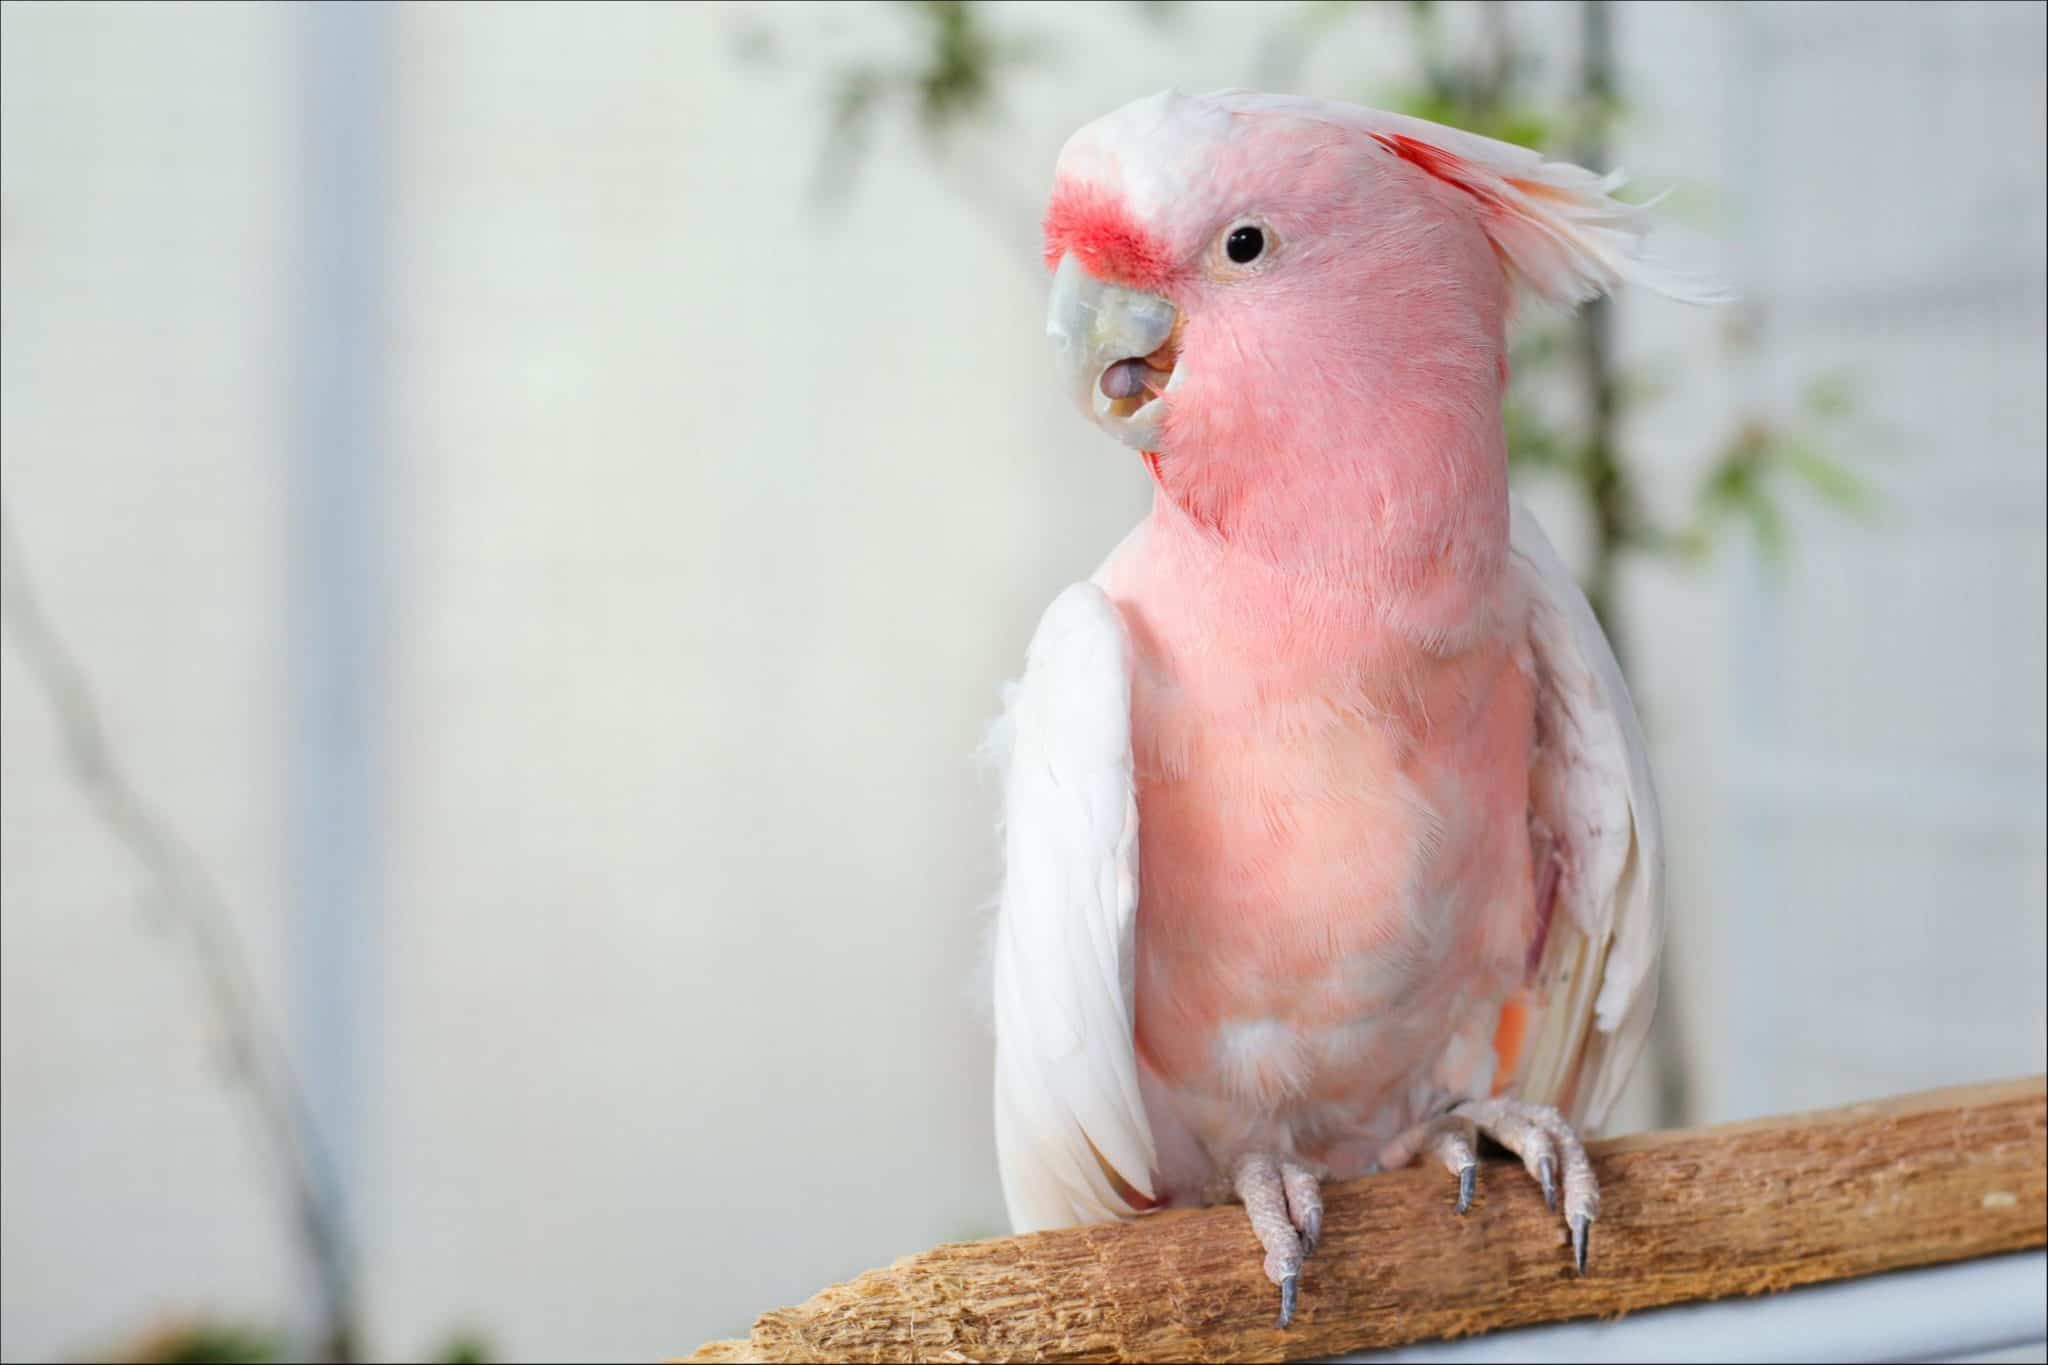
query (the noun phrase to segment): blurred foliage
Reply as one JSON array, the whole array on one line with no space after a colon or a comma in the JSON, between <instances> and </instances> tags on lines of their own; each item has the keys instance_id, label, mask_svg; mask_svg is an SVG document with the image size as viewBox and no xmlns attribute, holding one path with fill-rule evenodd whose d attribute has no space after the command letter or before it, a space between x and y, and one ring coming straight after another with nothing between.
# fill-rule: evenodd
<instances>
[{"instance_id":1,"label":"blurred foliage","mask_svg":"<svg viewBox=\"0 0 2048 1365\"><path fill-rule=\"evenodd\" d=\"M1787 546L1787 498L1802 492L1846 513L1869 517L1878 503L1872 488L1834 452L1849 445L1850 388L1839 374L1815 380L1793 413L1740 413L1705 457L1688 515L1676 526L1654 520L1639 493L1640 456L1628 443L1627 417L1653 405L1664 389L1659 373L1621 373L1610 356L1606 304L1597 302L1569 318L1532 316L1519 325L1510 358L1512 379L1503 414L1512 468L1520 479L1562 483L1585 505L1592 546L1583 586L1622 653L1613 607L1620 564L1631 553L1698 562L1736 530L1746 530L1769 563L1783 562ZM1415 75L1404 85L1343 93L1361 101L1587 163L1605 162L1607 140L1631 111L1615 93L1605 54L1607 8L1602 0L1581 0L1583 52L1573 81L1544 83L1542 64L1517 35L1511 7L1497 0L1452 5L1436 0L1405 0L1400 6L1414 55ZM834 191L846 189L880 125L897 112L928 142L942 147L954 131L992 119L1004 78L1020 64L1046 61L1054 46L1046 39L999 35L991 19L998 7L978 0L901 0L888 6L917 25L917 57L909 62L858 61L830 73L831 105L823 178ZM1299 63L1366 6L1352 0L1270 5L1270 29L1246 49L1261 52L1259 82L1277 88L1293 86ZM1134 42L1188 17L1199 5L1131 3Z\"/></svg>"},{"instance_id":2,"label":"blurred foliage","mask_svg":"<svg viewBox=\"0 0 2048 1365\"><path fill-rule=\"evenodd\" d=\"M179 1319L163 1323L103 1358L135 1365L242 1365L249 1362L271 1362L285 1359L286 1340L283 1334L263 1326L225 1320Z\"/></svg>"},{"instance_id":3,"label":"blurred foliage","mask_svg":"<svg viewBox=\"0 0 2048 1365\"><path fill-rule=\"evenodd\" d=\"M1877 502L1867 483L1830 452L1851 412L1846 377L1826 375L1810 384L1799 408L1788 416L1745 413L1732 424L1732 434L1710 452L1683 526L1654 522L1638 492L1638 467L1623 424L1631 409L1652 405L1663 391L1662 375L1619 370L1607 342L1607 303L1602 299L1565 319L1526 319L1510 349L1511 385L1503 407L1511 468L1521 476L1563 481L1587 509L1593 551L1583 585L1620 653L1623 645L1613 604L1622 557L1638 552L1697 561L1712 552L1731 526L1746 526L1768 563L1782 564L1787 548L1785 496L1795 484L1842 511L1868 516ZM1603 0L1581 0L1581 58L1575 80L1546 99L1538 90L1539 66L1515 40L1507 6L1494 0L1475 6L1477 32L1460 44L1447 35L1446 6L1437 0L1412 0L1405 6L1421 75L1420 83L1382 98L1383 106L1604 169L1611 135L1630 110L1615 92L1608 49L1610 12ZM1564 385L1581 391L1580 413L1560 418L1544 400ZM1730 331L1739 346L1747 337L1739 325Z\"/></svg>"},{"instance_id":4,"label":"blurred foliage","mask_svg":"<svg viewBox=\"0 0 2048 1365\"><path fill-rule=\"evenodd\" d=\"M173 1319L153 1327L126 1344L93 1358L118 1362L122 1365L268 1365L304 1358L294 1353L286 1333L260 1324L224 1319L194 1317ZM439 1365L481 1365L494 1359L494 1351L487 1337L468 1329L450 1334L434 1352L424 1358Z\"/></svg>"},{"instance_id":5,"label":"blurred foliage","mask_svg":"<svg viewBox=\"0 0 2048 1365\"><path fill-rule=\"evenodd\" d=\"M1875 519L1879 503L1870 485L1828 452L1853 414L1851 386L1845 374L1827 374L1809 383L1794 416L1776 424L1753 418L1741 424L1700 487L1693 521L1673 538L1671 549L1698 559L1709 553L1728 522L1746 522L1769 562L1782 563L1788 545L1781 503L1785 483L1802 484L1808 493L1843 513L1867 521Z\"/></svg>"},{"instance_id":6,"label":"blurred foliage","mask_svg":"<svg viewBox=\"0 0 2048 1365\"><path fill-rule=\"evenodd\" d=\"M494 1359L494 1351L487 1337L473 1330L465 1330L450 1334L431 1358L442 1365L484 1365Z\"/></svg>"},{"instance_id":7,"label":"blurred foliage","mask_svg":"<svg viewBox=\"0 0 2048 1365\"><path fill-rule=\"evenodd\" d=\"M990 29L983 6L952 0L904 0L891 7L909 16L918 29L918 59L912 63L858 62L836 72L831 89L830 139L821 165L820 188L829 194L843 193L850 185L880 120L893 110L902 109L929 140L942 143L953 129L990 116L995 108L997 80L1014 68L1042 58L1049 49L1039 41L1000 38Z\"/></svg>"}]
</instances>

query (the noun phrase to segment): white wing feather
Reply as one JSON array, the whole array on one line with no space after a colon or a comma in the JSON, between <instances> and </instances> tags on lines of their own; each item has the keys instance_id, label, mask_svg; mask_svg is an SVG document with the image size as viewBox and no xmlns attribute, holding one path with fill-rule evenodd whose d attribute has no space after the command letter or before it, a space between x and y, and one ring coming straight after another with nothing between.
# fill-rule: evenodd
<instances>
[{"instance_id":1,"label":"white wing feather","mask_svg":"<svg viewBox=\"0 0 2048 1365\"><path fill-rule=\"evenodd\" d=\"M1530 640L1538 674L1537 720L1540 749L1531 774L1531 805L1566 849L1566 865L1537 978L1539 1006L1522 1075L1522 1097L1557 1105L1584 1127L1597 1129L1606 1117L1644 1046L1655 1006L1664 917L1662 829L1644 737L1611 648L1584 595L1535 520L1517 501L1512 510L1511 556L1531 608Z\"/></svg>"},{"instance_id":2,"label":"white wing feather","mask_svg":"<svg viewBox=\"0 0 2048 1365\"><path fill-rule=\"evenodd\" d=\"M1131 755L1129 645L1121 615L1099 588L1085 582L1066 589L1044 614L991 745L1004 768L1005 870L993 957L996 1138L1011 1224L1020 1232L1125 1217L1150 1204L1157 1155L1139 1089L1133 1025L1133 948L1138 895L1137 814Z\"/></svg>"}]
</instances>

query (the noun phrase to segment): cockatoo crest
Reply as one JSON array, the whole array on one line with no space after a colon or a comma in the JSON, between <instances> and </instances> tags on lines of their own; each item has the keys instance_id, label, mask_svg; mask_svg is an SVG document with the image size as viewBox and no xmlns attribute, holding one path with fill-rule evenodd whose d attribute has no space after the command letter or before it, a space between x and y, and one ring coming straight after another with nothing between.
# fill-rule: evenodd
<instances>
[{"instance_id":1,"label":"cockatoo crest","mask_svg":"<svg viewBox=\"0 0 2048 1365\"><path fill-rule=\"evenodd\" d=\"M1527 148L1413 118L1334 101L1228 90L1192 97L1169 91L1125 107L1082 130L1065 148L1046 227L1048 265L1072 250L1098 272L1142 288L1157 285L1174 270L1177 241L1162 240L1161 225L1218 207L1238 189L1231 150L1278 123L1317 125L1320 133L1295 140L1310 153L1331 134L1365 141L1468 197L1483 232L1512 278L1545 301L1569 307L1631 282L1688 302L1724 302L1729 295L1707 275L1651 252L1652 207L1615 198L1626 179L1620 171L1601 176L1576 165L1550 160Z\"/></svg>"}]
</instances>

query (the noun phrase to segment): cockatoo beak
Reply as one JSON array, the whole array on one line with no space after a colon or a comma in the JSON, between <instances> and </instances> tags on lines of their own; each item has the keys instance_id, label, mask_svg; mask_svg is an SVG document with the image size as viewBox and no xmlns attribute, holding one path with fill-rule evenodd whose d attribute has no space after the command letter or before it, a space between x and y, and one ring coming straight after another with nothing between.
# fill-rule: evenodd
<instances>
[{"instance_id":1,"label":"cockatoo beak","mask_svg":"<svg viewBox=\"0 0 2048 1365\"><path fill-rule=\"evenodd\" d=\"M1046 328L1074 398L1091 420L1122 442L1141 451L1158 450L1162 412L1159 395L1171 388L1177 376L1178 314L1173 304L1163 297L1106 284L1090 274L1072 254L1066 254L1055 271Z\"/></svg>"}]
</instances>

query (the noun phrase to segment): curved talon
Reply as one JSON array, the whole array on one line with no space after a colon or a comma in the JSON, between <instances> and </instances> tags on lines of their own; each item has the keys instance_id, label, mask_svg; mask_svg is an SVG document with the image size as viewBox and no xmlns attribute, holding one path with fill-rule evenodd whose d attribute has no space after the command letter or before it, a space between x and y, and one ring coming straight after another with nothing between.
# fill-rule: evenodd
<instances>
[{"instance_id":1,"label":"curved talon","mask_svg":"<svg viewBox=\"0 0 2048 1365\"><path fill-rule=\"evenodd\" d=\"M1570 1234L1575 1266L1584 1275L1590 1255L1590 1226L1598 1212L1599 1194L1596 1176L1580 1140L1556 1109L1501 1097L1459 1104L1451 1113L1476 1125L1478 1131L1516 1153L1541 1188L1547 1207L1554 1211L1561 1209Z\"/></svg>"},{"instance_id":2,"label":"curved talon","mask_svg":"<svg viewBox=\"0 0 2048 1365\"><path fill-rule=\"evenodd\" d=\"M1250 1152L1237 1160L1233 1182L1236 1193L1246 1208L1252 1230L1265 1251L1263 1269L1268 1279L1281 1290L1281 1310L1276 1325L1283 1329L1294 1319L1305 1240L1321 1233L1321 1206L1313 1171L1292 1159Z\"/></svg>"},{"instance_id":3,"label":"curved talon","mask_svg":"<svg viewBox=\"0 0 2048 1365\"><path fill-rule=\"evenodd\" d=\"M1282 1278L1279 1286L1281 1298L1281 1308L1275 1324L1277 1329L1284 1330L1290 1326L1295 1314L1299 1278L1298 1274L1288 1274Z\"/></svg>"},{"instance_id":4,"label":"curved talon","mask_svg":"<svg viewBox=\"0 0 2048 1365\"><path fill-rule=\"evenodd\" d=\"M1461 1215L1467 1212L1473 1200L1476 1183L1476 1163L1464 1165L1458 1172L1459 1188L1456 1206L1456 1212Z\"/></svg>"},{"instance_id":5,"label":"curved talon","mask_svg":"<svg viewBox=\"0 0 2048 1365\"><path fill-rule=\"evenodd\" d=\"M1320 1240L1322 1225L1322 1208L1318 1177L1308 1166L1291 1159L1282 1159L1278 1164L1288 1217L1299 1234L1303 1255L1312 1254Z\"/></svg>"}]
</instances>

